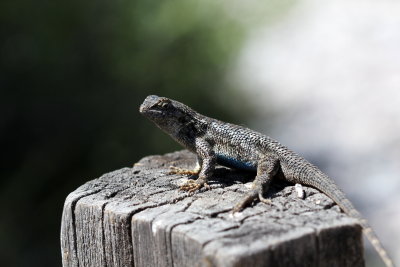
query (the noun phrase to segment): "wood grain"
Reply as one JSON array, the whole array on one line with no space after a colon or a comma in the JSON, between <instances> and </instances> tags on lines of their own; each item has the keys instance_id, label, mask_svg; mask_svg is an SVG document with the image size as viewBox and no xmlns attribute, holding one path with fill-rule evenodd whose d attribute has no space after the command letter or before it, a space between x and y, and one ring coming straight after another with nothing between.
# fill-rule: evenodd
<instances>
[{"instance_id":1,"label":"wood grain","mask_svg":"<svg viewBox=\"0 0 400 267\"><path fill-rule=\"evenodd\" d=\"M268 196L273 200L271 205L258 203L240 213L232 214L231 209L247 192L255 174L235 171L221 167L217 169L210 183L212 190L203 190L191 195L178 189L180 185L186 181L188 177L169 173L169 165L185 168L194 168L196 156L187 151L179 151L161 156L152 156L144 158L131 168L124 168L104 175L83 185L69 195L65 201L62 219L61 234L62 266L275 266L364 266L363 249L361 234L361 229L356 220L348 217L325 195L312 188L304 187L306 196L304 200L297 197L294 186L277 180L269 191Z\"/></svg>"}]
</instances>

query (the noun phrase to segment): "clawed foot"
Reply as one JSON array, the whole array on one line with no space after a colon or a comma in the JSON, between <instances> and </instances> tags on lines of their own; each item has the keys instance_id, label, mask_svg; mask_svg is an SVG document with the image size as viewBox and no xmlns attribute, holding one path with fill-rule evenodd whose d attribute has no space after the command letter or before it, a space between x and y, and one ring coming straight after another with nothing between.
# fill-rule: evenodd
<instances>
[{"instance_id":1,"label":"clawed foot","mask_svg":"<svg viewBox=\"0 0 400 267\"><path fill-rule=\"evenodd\" d=\"M170 172L167 174L174 174L191 175L197 175L199 171L200 170L195 169L193 170L183 169L178 167L172 166L168 167L170 168Z\"/></svg>"},{"instance_id":2,"label":"clawed foot","mask_svg":"<svg viewBox=\"0 0 400 267\"><path fill-rule=\"evenodd\" d=\"M238 203L235 205L232 211L234 213L242 211L245 208L255 201L258 200L263 203L269 205L272 203L270 198L264 198L261 194L256 191L253 191L244 198Z\"/></svg>"},{"instance_id":3,"label":"clawed foot","mask_svg":"<svg viewBox=\"0 0 400 267\"><path fill-rule=\"evenodd\" d=\"M195 180L190 180L186 182L186 183L181 186L180 185L180 190L187 191L190 193L191 193L201 188L201 187L205 187L206 189L210 189L210 186L206 183L201 181Z\"/></svg>"}]
</instances>

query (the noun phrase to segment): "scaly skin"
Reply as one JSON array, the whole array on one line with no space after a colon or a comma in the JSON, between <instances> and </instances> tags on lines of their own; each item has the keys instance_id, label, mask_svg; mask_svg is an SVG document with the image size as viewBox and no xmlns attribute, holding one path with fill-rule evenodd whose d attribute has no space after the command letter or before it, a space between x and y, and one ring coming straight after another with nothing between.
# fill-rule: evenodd
<instances>
[{"instance_id":1,"label":"scaly skin","mask_svg":"<svg viewBox=\"0 0 400 267\"><path fill-rule=\"evenodd\" d=\"M191 181L181 187L182 190L192 192L202 187L208 187L207 182L212 175L217 164L237 169L257 171L250 193L234 207L234 211L240 211L257 199L265 203L270 203L270 200L263 197L276 173L281 170L287 181L311 186L321 191L327 195L347 214L359 220L365 234L388 267L395 266L376 235L366 221L332 180L315 166L308 161L271 138L262 134L244 127L220 121L200 114L180 102L163 97L151 95L146 98L140 108L140 112L187 149L197 154L200 167L196 181Z\"/></svg>"}]
</instances>

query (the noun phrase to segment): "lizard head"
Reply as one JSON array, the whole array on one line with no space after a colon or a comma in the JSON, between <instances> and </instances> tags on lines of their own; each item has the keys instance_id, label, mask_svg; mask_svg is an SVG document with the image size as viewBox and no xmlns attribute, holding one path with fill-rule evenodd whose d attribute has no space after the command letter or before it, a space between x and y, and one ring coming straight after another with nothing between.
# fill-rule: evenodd
<instances>
[{"instance_id":1,"label":"lizard head","mask_svg":"<svg viewBox=\"0 0 400 267\"><path fill-rule=\"evenodd\" d=\"M179 132L179 131L190 123L194 121L194 116L197 113L187 106L179 102L165 97L161 97L154 95L149 95L144 101L141 105L139 111L143 115L155 123L159 127L168 133L173 135Z\"/></svg>"}]
</instances>

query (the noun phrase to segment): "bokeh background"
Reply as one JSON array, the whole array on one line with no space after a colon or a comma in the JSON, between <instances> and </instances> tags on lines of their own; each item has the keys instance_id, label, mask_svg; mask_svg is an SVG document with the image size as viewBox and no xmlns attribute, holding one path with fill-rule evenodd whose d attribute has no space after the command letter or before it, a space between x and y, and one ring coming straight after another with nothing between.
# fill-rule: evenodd
<instances>
[{"instance_id":1,"label":"bokeh background","mask_svg":"<svg viewBox=\"0 0 400 267\"><path fill-rule=\"evenodd\" d=\"M59 231L63 202L68 194L82 184L107 172L131 165L142 157L151 154L159 154L179 149L177 144L138 114L138 106L148 94L157 94L180 100L204 114L224 120L249 126L271 136L299 152L334 178L370 222L396 261L400 263L400 210L400 73L400 4L395 1L353 1L335 0L328 3L315 0L226 1L190 0L154 1L150 0L84 1L46 1L9 0L0 2L0 142L1 146L0 199L2 214L0 218L0 266L61 266ZM367 246L367 266L382 266L371 249Z\"/></svg>"}]
</instances>

